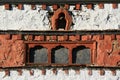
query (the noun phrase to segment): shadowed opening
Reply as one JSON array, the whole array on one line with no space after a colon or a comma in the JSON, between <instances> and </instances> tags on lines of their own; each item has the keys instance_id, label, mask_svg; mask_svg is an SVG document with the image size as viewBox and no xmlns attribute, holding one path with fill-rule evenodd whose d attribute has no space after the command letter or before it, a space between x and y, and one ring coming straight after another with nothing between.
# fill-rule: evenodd
<instances>
[{"instance_id":1,"label":"shadowed opening","mask_svg":"<svg viewBox=\"0 0 120 80\"><path fill-rule=\"evenodd\" d=\"M90 64L91 60L90 59L90 49L85 47L86 46L79 46L75 48L74 48L72 52L72 63L77 64Z\"/></svg>"},{"instance_id":2,"label":"shadowed opening","mask_svg":"<svg viewBox=\"0 0 120 80\"><path fill-rule=\"evenodd\" d=\"M62 29L66 30L65 29L66 25L65 14L64 13L60 13L58 19L56 21L56 28L57 30Z\"/></svg>"},{"instance_id":3,"label":"shadowed opening","mask_svg":"<svg viewBox=\"0 0 120 80\"><path fill-rule=\"evenodd\" d=\"M57 63L60 64L58 63L62 64L60 63L64 64L68 63L68 49L63 47L64 46L57 46L57 47L52 49L52 55L51 59L52 63Z\"/></svg>"},{"instance_id":4,"label":"shadowed opening","mask_svg":"<svg viewBox=\"0 0 120 80\"><path fill-rule=\"evenodd\" d=\"M30 49L29 59L30 63L47 63L48 62L48 58L47 57L48 53L47 49L41 46L37 46L35 47Z\"/></svg>"}]
</instances>

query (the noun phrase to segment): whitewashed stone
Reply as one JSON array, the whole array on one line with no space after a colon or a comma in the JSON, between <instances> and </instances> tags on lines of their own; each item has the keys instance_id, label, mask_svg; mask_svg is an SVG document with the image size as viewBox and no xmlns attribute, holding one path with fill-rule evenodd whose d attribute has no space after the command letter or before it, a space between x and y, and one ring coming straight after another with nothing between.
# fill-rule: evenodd
<instances>
[{"instance_id":1,"label":"whitewashed stone","mask_svg":"<svg viewBox=\"0 0 120 80\"><path fill-rule=\"evenodd\" d=\"M18 30L22 31L26 30L35 31L45 30L49 30L51 29L50 20L48 17L49 15L47 10L43 10L41 9L41 5L37 5L37 6L36 10L31 10L31 5L24 5L24 10L19 10L15 5L11 5L13 6L13 10L5 10L3 5L1 5L0 8L0 30ZM71 26L71 30L114 30L114 29L118 30L120 27L120 4L118 5L118 9L114 9L112 8L112 4L105 4L104 9L99 9L98 5L94 5L94 9L93 10L87 9L88 8L84 5L82 5L82 9L80 10L74 10L74 7L76 6L70 6L70 7L69 11L72 12L73 24L75 24ZM53 11L52 7L50 5L48 8L49 11Z\"/></svg>"},{"instance_id":2,"label":"whitewashed stone","mask_svg":"<svg viewBox=\"0 0 120 80\"><path fill-rule=\"evenodd\" d=\"M80 74L76 74L75 70L73 69L69 69L68 72L69 70L69 74L65 74L65 73L62 69L61 67L61 69L57 69L57 71L58 71L56 75L52 72L52 69L46 69L46 74L44 75L41 74L41 69L31 69L34 71L34 75L31 76L29 73L29 70L25 69L22 69L23 72L22 75L18 75L18 72L15 70L10 70L10 76L5 76L4 78L5 73L4 75L4 71L1 71L0 74L0 80L120 80L120 74L119 76L120 70L116 70L117 74L116 76L112 75L112 74L111 70L107 70L106 68L105 73L106 74L101 76L99 72L99 68L98 70L93 69L92 71L93 73L92 75L88 75L88 69L84 68L86 69L80 69Z\"/></svg>"}]
</instances>

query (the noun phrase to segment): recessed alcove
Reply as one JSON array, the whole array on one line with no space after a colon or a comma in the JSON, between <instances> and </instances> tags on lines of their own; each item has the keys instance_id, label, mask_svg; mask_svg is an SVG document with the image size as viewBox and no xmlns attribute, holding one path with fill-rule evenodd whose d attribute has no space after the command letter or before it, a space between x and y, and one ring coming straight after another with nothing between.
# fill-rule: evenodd
<instances>
[{"instance_id":1,"label":"recessed alcove","mask_svg":"<svg viewBox=\"0 0 120 80\"><path fill-rule=\"evenodd\" d=\"M30 63L47 63L48 61L48 57L47 59L48 53L47 49L41 46L35 46L35 47L30 49L29 59Z\"/></svg>"},{"instance_id":2,"label":"recessed alcove","mask_svg":"<svg viewBox=\"0 0 120 80\"><path fill-rule=\"evenodd\" d=\"M62 46L58 46L54 48L53 47L51 54L52 55L51 58L52 63L61 64L67 64L68 62L68 49Z\"/></svg>"},{"instance_id":3,"label":"recessed alcove","mask_svg":"<svg viewBox=\"0 0 120 80\"><path fill-rule=\"evenodd\" d=\"M66 24L65 14L64 13L60 13L58 18L56 22L56 29L59 30L65 30Z\"/></svg>"},{"instance_id":4,"label":"recessed alcove","mask_svg":"<svg viewBox=\"0 0 120 80\"><path fill-rule=\"evenodd\" d=\"M90 59L91 54L90 56L90 49L85 47L86 46L78 46L72 50L72 63L75 64L90 64L91 60Z\"/></svg>"},{"instance_id":5,"label":"recessed alcove","mask_svg":"<svg viewBox=\"0 0 120 80\"><path fill-rule=\"evenodd\" d=\"M71 26L72 22L72 18L68 11L67 10L63 8L60 8L56 10L51 18L51 22L52 30L69 30Z\"/></svg>"},{"instance_id":6,"label":"recessed alcove","mask_svg":"<svg viewBox=\"0 0 120 80\"><path fill-rule=\"evenodd\" d=\"M78 42L77 40L78 43L72 41L68 42L45 42L41 41L39 42L33 41L29 42L27 41L24 43L26 43L28 47L27 54L26 54L27 56L26 60L28 65L36 65L53 66L64 66L62 65L66 66L75 65L73 66L80 65L89 65L94 64L94 63L96 59L95 54L96 56L95 50L96 52L96 42L92 41L86 41L88 42L84 41L80 42L80 41ZM94 44L94 48L93 46Z\"/></svg>"}]
</instances>

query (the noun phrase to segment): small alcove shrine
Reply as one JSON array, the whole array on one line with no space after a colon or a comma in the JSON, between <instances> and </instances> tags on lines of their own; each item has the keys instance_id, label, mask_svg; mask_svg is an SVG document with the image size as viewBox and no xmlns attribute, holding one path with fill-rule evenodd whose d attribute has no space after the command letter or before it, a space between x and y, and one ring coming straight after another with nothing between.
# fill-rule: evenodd
<instances>
[{"instance_id":1,"label":"small alcove shrine","mask_svg":"<svg viewBox=\"0 0 120 80\"><path fill-rule=\"evenodd\" d=\"M62 8L60 8L54 12L54 14L51 19L52 29L53 30L69 30L72 23L72 18L69 14L69 13L66 9Z\"/></svg>"}]
</instances>

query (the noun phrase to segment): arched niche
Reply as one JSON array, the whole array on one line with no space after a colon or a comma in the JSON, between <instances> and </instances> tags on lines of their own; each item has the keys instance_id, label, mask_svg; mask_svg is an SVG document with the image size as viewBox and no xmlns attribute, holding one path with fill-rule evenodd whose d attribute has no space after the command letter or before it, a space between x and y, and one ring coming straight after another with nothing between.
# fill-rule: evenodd
<instances>
[{"instance_id":1,"label":"arched niche","mask_svg":"<svg viewBox=\"0 0 120 80\"><path fill-rule=\"evenodd\" d=\"M34 48L30 48L29 59L30 63L47 63L48 61L48 50L45 48L41 46L35 46Z\"/></svg>"},{"instance_id":2,"label":"arched niche","mask_svg":"<svg viewBox=\"0 0 120 80\"><path fill-rule=\"evenodd\" d=\"M52 63L63 64L67 64L68 62L68 49L62 46L58 46L54 48L53 48L51 52L51 59Z\"/></svg>"},{"instance_id":3,"label":"arched niche","mask_svg":"<svg viewBox=\"0 0 120 80\"><path fill-rule=\"evenodd\" d=\"M73 48L72 53L72 63L75 64L90 64L91 60L90 53L90 49L85 47L86 46L78 46L75 48Z\"/></svg>"},{"instance_id":4,"label":"arched niche","mask_svg":"<svg viewBox=\"0 0 120 80\"><path fill-rule=\"evenodd\" d=\"M67 10L63 8L60 8L54 12L54 14L51 19L52 29L53 30L69 30L72 23L72 18L69 14Z\"/></svg>"}]
</instances>

